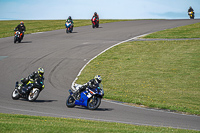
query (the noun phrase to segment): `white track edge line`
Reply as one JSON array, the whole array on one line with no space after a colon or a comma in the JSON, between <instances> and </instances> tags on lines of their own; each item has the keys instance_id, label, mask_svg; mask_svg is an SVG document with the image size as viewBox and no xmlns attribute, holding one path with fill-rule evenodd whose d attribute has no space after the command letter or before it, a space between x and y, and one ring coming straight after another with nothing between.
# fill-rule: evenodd
<instances>
[{"instance_id":1,"label":"white track edge line","mask_svg":"<svg viewBox=\"0 0 200 133\"><path fill-rule=\"evenodd\" d=\"M103 53L112 48L118 45L129 41L134 40L140 37L145 36L151 33L146 33L148 34L143 34L129 39L125 40L113 45L114 46L111 46L108 48L104 50L94 57L87 62L82 68L79 72L74 81L72 82L71 87L73 89L74 89L74 85L75 83L78 79L78 78L85 67L93 60Z\"/></svg>"}]
</instances>

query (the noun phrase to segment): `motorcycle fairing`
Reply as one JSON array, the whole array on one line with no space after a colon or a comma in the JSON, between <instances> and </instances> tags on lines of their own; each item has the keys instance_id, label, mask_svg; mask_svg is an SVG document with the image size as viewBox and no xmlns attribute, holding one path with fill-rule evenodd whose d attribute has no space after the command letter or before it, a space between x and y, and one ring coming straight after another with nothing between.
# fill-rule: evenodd
<instances>
[{"instance_id":1,"label":"motorcycle fairing","mask_svg":"<svg viewBox=\"0 0 200 133\"><path fill-rule=\"evenodd\" d=\"M75 100L75 103L76 105L87 106L88 96L87 98L86 92L85 90L85 92L80 94L80 99L79 100Z\"/></svg>"}]
</instances>

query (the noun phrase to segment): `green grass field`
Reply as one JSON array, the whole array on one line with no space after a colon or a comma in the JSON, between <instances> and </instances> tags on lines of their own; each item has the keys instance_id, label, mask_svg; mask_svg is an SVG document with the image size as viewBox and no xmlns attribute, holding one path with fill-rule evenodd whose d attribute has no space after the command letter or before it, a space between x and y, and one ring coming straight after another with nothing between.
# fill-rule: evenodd
<instances>
[{"instance_id":1,"label":"green grass field","mask_svg":"<svg viewBox=\"0 0 200 133\"><path fill-rule=\"evenodd\" d=\"M160 132L165 133L196 133L199 131L192 130L188 130L178 129L163 127L141 126L127 124L108 122L92 121L79 119L61 118L48 117L30 116L22 115L4 114L0 114L0 128L2 133L55 133L106 133L127 133L131 132L138 133L145 133L143 132L152 133L156 133Z\"/></svg>"},{"instance_id":2,"label":"green grass field","mask_svg":"<svg viewBox=\"0 0 200 133\"><path fill-rule=\"evenodd\" d=\"M156 32L148 35L143 38L165 38L169 39L168 38L172 39L177 38L200 38L200 23L195 23L197 24L193 24L185 26L178 27L176 28L168 29L161 31Z\"/></svg>"},{"instance_id":3,"label":"green grass field","mask_svg":"<svg viewBox=\"0 0 200 133\"><path fill-rule=\"evenodd\" d=\"M107 51L89 63L87 67L83 71L79 78L78 83L85 83L88 79L93 78L94 75L98 74L103 77L103 82L105 94L104 98L109 99L130 103L132 103L146 106L156 108L175 110L177 111L200 115L200 88L199 90L200 82L200 59L200 48L199 44L200 40L192 40L188 41L144 41L128 42L117 46Z\"/></svg>"},{"instance_id":4,"label":"green grass field","mask_svg":"<svg viewBox=\"0 0 200 133\"><path fill-rule=\"evenodd\" d=\"M152 108L167 109L179 112L184 112L186 113L200 115L200 88L199 90L200 82L200 45L199 47L200 40L186 40L182 41L138 41L128 42L117 46L107 51L89 63L80 76L77 83L85 83L89 79L93 78L93 76L97 74L102 75L105 94L104 98L135 104L147 106ZM192 25L180 27L179 29L189 29ZM200 23L194 24L197 28L200 24ZM189 38L191 34L189 34L184 37ZM154 34L154 36L161 33L159 32ZM181 32L176 36L181 36ZM173 28L169 31L173 32ZM168 32L169 36L170 32Z\"/></svg>"}]
</instances>

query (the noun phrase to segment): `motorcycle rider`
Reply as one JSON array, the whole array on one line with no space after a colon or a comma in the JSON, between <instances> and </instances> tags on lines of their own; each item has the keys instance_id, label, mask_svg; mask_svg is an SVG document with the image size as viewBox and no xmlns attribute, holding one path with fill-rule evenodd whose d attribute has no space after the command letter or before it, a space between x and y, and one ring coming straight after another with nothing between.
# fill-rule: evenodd
<instances>
[{"instance_id":1,"label":"motorcycle rider","mask_svg":"<svg viewBox=\"0 0 200 133\"><path fill-rule=\"evenodd\" d=\"M73 30L74 23L71 16L70 15L66 21L66 22L70 23L71 21L72 29Z\"/></svg>"},{"instance_id":2,"label":"motorcycle rider","mask_svg":"<svg viewBox=\"0 0 200 133\"><path fill-rule=\"evenodd\" d=\"M190 19L194 19L194 13L195 15L193 8L190 6L188 10L188 14L190 17Z\"/></svg>"},{"instance_id":3,"label":"motorcycle rider","mask_svg":"<svg viewBox=\"0 0 200 133\"><path fill-rule=\"evenodd\" d=\"M22 78L21 80L22 84L19 85L21 86L20 89L22 89L22 87L26 85L36 87L42 89L44 89L44 85L40 86L42 85L36 84L35 83L36 80L43 83L44 81L44 76L43 78L44 73L44 69L41 67L39 67L37 71L35 71L26 78ZM30 84L27 84L28 83Z\"/></svg>"},{"instance_id":4,"label":"motorcycle rider","mask_svg":"<svg viewBox=\"0 0 200 133\"><path fill-rule=\"evenodd\" d=\"M92 18L95 17L97 21L98 19L99 21L99 16L96 11L95 13L94 11L94 16L93 14Z\"/></svg>"},{"instance_id":5,"label":"motorcycle rider","mask_svg":"<svg viewBox=\"0 0 200 133\"><path fill-rule=\"evenodd\" d=\"M21 40L22 40L24 36L24 32L26 31L26 28L23 21L21 21L19 25L14 29L15 31L18 30L21 34L22 32Z\"/></svg>"},{"instance_id":6,"label":"motorcycle rider","mask_svg":"<svg viewBox=\"0 0 200 133\"><path fill-rule=\"evenodd\" d=\"M192 7L190 6L188 10L188 12L193 12L194 11Z\"/></svg>"},{"instance_id":7,"label":"motorcycle rider","mask_svg":"<svg viewBox=\"0 0 200 133\"><path fill-rule=\"evenodd\" d=\"M83 86L78 89L74 94L74 95L76 98L80 97L80 93L86 90L86 88L91 88L92 89L100 86L98 85L101 83L102 79L100 75L97 75L93 78L95 79L92 79L88 82L84 84L83 85Z\"/></svg>"}]
</instances>

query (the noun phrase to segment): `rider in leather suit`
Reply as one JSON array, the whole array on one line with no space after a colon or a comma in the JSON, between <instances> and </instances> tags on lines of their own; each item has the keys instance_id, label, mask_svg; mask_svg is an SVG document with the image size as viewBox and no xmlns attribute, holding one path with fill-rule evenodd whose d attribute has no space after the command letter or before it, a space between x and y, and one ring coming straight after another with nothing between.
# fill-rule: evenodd
<instances>
[{"instance_id":1,"label":"rider in leather suit","mask_svg":"<svg viewBox=\"0 0 200 133\"><path fill-rule=\"evenodd\" d=\"M21 81L22 82L21 86L25 86L26 85L34 87L41 89L44 89L44 85L36 84L35 81L38 80L36 81L44 83L44 79L43 75L44 73L44 69L40 67L39 69L38 67L38 70L33 72L33 73L28 76L28 78L22 78Z\"/></svg>"},{"instance_id":2,"label":"rider in leather suit","mask_svg":"<svg viewBox=\"0 0 200 133\"><path fill-rule=\"evenodd\" d=\"M71 22L72 28L73 31L74 23L70 15L67 20L65 21L69 23L70 22Z\"/></svg>"},{"instance_id":3,"label":"rider in leather suit","mask_svg":"<svg viewBox=\"0 0 200 133\"><path fill-rule=\"evenodd\" d=\"M26 31L26 28L23 21L21 21L19 25L14 29L17 30L21 33L22 33L21 40L22 40L24 36L24 32Z\"/></svg>"},{"instance_id":4,"label":"rider in leather suit","mask_svg":"<svg viewBox=\"0 0 200 133\"><path fill-rule=\"evenodd\" d=\"M93 78L95 79L92 79L88 82L86 83L74 93L78 98L78 95L81 95L79 94L87 89L85 88L94 88L99 87L99 83L100 84L102 80L101 76L97 75Z\"/></svg>"}]
</instances>

